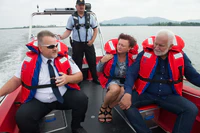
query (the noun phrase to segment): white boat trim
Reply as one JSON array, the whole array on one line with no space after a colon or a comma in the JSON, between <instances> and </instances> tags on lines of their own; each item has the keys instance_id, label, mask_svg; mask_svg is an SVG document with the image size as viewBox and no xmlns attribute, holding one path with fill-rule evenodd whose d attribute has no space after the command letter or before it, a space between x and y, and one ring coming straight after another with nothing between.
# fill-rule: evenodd
<instances>
[{"instance_id":1,"label":"white boat trim","mask_svg":"<svg viewBox=\"0 0 200 133\"><path fill-rule=\"evenodd\" d=\"M194 94L189 93L184 91L181 92L191 96L198 98L200 98L200 96L198 96Z\"/></svg>"},{"instance_id":2,"label":"white boat trim","mask_svg":"<svg viewBox=\"0 0 200 133\"><path fill-rule=\"evenodd\" d=\"M5 95L7 96L2 97L0 105L1 106L7 97L9 95Z\"/></svg>"}]
</instances>

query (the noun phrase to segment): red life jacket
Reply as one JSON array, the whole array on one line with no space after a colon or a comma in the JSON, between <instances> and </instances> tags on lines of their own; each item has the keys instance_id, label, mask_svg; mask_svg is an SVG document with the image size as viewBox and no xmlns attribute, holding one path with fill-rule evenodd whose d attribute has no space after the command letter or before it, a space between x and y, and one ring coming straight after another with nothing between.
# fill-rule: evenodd
<instances>
[{"instance_id":1,"label":"red life jacket","mask_svg":"<svg viewBox=\"0 0 200 133\"><path fill-rule=\"evenodd\" d=\"M36 91L36 88L32 89L31 89L28 87L38 86L39 76L40 69L42 61L41 55L39 54L39 50L37 46L37 41L33 41L29 43L28 42L27 47L32 51L28 51L26 54L25 60L24 60L21 71L22 89L22 102L27 102L31 100L35 95ZM64 43L57 41L58 43L58 58L57 56L54 60L54 64L58 72L62 72L66 74L70 74L72 73L68 59L68 53L67 55L68 50L67 46ZM77 84L73 84L69 83L65 85L68 89L75 89L80 90L80 88Z\"/></svg>"},{"instance_id":2,"label":"red life jacket","mask_svg":"<svg viewBox=\"0 0 200 133\"><path fill-rule=\"evenodd\" d=\"M139 78L136 80L135 85L136 91L140 94L144 92L148 87L155 73L157 64L158 64L158 58L154 53L153 49L153 45L155 40L155 36L153 36L143 41L142 45L143 45L144 54L143 55L140 62ZM183 81L182 83L184 72L184 62L183 53L182 49L184 48L184 42L179 36L175 36L176 40L176 41L168 53L169 72L170 78L167 82L172 84L172 88L175 94L182 95Z\"/></svg>"},{"instance_id":3,"label":"red life jacket","mask_svg":"<svg viewBox=\"0 0 200 133\"><path fill-rule=\"evenodd\" d=\"M104 49L107 53L112 54L115 56L112 59L105 63L103 70L104 71L100 73L99 79L100 83L103 88L107 88L106 87L109 83L115 76L114 71L115 73L115 68L118 60L116 48L117 48L118 40L119 39L113 39L109 40L104 46ZM126 61L126 65L127 67L131 65L135 60L137 56L138 52L138 46L137 44L133 47L135 48L130 49L130 50L127 55Z\"/></svg>"}]
</instances>

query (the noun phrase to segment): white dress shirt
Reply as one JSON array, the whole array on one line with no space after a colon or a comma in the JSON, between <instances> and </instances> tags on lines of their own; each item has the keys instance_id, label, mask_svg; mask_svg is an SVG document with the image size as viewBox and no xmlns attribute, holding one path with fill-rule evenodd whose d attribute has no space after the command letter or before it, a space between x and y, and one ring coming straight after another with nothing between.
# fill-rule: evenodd
<instances>
[{"instance_id":1,"label":"white dress shirt","mask_svg":"<svg viewBox=\"0 0 200 133\"><path fill-rule=\"evenodd\" d=\"M53 92L51 87L46 87L48 88L44 88L38 89L36 91L35 98L42 102L46 103L50 103L56 101L58 101L57 100ZM39 80L38 85L48 84L52 83L50 81L50 77L48 67L47 61L50 60L48 59L42 55L41 54L42 62L39 75ZM68 57L71 68L72 72L72 74L74 74L81 71L80 70L76 64L75 64L71 58L71 56ZM16 77L21 78L21 69L23 62L22 63L18 69L17 70L15 74ZM67 89L65 86L62 86L58 87L61 94L63 96ZM53 64L54 64L54 59L51 59L52 60L51 64L53 67L56 77L58 77L59 76L57 71Z\"/></svg>"}]
</instances>

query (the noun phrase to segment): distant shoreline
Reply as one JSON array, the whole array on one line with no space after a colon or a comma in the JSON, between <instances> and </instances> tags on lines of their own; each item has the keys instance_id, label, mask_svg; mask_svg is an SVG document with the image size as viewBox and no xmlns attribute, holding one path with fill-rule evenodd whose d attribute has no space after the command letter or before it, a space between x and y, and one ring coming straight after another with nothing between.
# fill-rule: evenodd
<instances>
[{"instance_id":1,"label":"distant shoreline","mask_svg":"<svg viewBox=\"0 0 200 133\"><path fill-rule=\"evenodd\" d=\"M196 22L179 22L181 23L175 22L157 22L159 23L147 24L104 24L100 23L100 26L200 26L200 23Z\"/></svg>"},{"instance_id":2,"label":"distant shoreline","mask_svg":"<svg viewBox=\"0 0 200 133\"><path fill-rule=\"evenodd\" d=\"M66 26L34 26L31 28L53 28L64 27ZM26 26L22 27L16 27L4 28L0 28L0 30L9 29L29 29L29 26Z\"/></svg>"},{"instance_id":3,"label":"distant shoreline","mask_svg":"<svg viewBox=\"0 0 200 133\"><path fill-rule=\"evenodd\" d=\"M200 23L194 22L183 22L179 23L167 22L157 22L159 23L149 24L104 24L100 23L100 26L200 26ZM53 25L43 26L37 25L32 27L33 28L51 28L66 27L64 26L59 26ZM9 29L28 29L29 27L30 26L25 26L23 27L18 27L4 28L0 28L0 30Z\"/></svg>"}]
</instances>

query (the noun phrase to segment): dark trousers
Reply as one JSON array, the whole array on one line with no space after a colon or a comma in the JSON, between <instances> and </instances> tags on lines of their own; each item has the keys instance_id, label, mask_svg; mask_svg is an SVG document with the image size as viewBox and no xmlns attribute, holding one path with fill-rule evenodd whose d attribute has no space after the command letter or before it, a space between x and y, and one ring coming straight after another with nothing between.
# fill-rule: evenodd
<instances>
[{"instance_id":1,"label":"dark trousers","mask_svg":"<svg viewBox=\"0 0 200 133\"><path fill-rule=\"evenodd\" d=\"M144 106L146 105L153 104L153 103L158 105L162 108L167 110L173 113L177 114L177 118L173 129L173 133L190 133L193 124L198 113L198 110L195 104L185 98L181 96L175 95L174 94L166 96L165 98L152 95L146 92L140 95L135 91L133 91L132 96L132 105L128 110L124 110L125 114L130 122L132 126L133 126L137 133L151 133L151 131L146 125L144 122L144 121L137 108L136 107Z\"/></svg>"},{"instance_id":2,"label":"dark trousers","mask_svg":"<svg viewBox=\"0 0 200 133\"><path fill-rule=\"evenodd\" d=\"M80 123L84 121L85 117L85 114L87 110L88 102L88 98L82 91L74 90L69 90L63 95L64 101L64 103L62 104L56 101L51 103L43 103L35 99L33 99L30 101L26 103L21 105L16 114L16 121L21 133L39 133L39 122L41 119L42 118L50 112L55 109L58 110L68 110L72 109L72 119L71 126L72 128L76 128L80 127Z\"/></svg>"},{"instance_id":3,"label":"dark trousers","mask_svg":"<svg viewBox=\"0 0 200 133\"><path fill-rule=\"evenodd\" d=\"M86 59L88 63L91 74L92 74L93 80L97 80L98 79L96 69L96 55L94 47L94 45L90 46L87 45L87 43L73 41L72 48L72 53L73 51L72 57L75 62L78 66L81 71L82 69L82 62L84 54L85 54Z\"/></svg>"}]
</instances>

